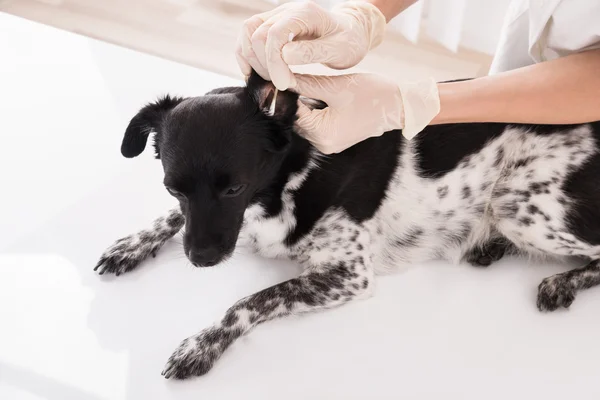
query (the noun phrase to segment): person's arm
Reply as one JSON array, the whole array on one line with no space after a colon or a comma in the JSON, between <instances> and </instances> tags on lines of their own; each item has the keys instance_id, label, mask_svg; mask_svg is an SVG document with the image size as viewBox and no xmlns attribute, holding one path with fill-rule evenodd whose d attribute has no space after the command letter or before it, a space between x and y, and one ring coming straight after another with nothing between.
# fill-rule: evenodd
<instances>
[{"instance_id":1,"label":"person's arm","mask_svg":"<svg viewBox=\"0 0 600 400\"><path fill-rule=\"evenodd\" d=\"M367 2L372 4L378 8L386 18L386 22L388 22L399 14L407 8L419 0L367 0Z\"/></svg>"},{"instance_id":2,"label":"person's arm","mask_svg":"<svg viewBox=\"0 0 600 400\"><path fill-rule=\"evenodd\" d=\"M600 121L600 50L592 50L490 76L459 82L437 84L440 97L440 113L432 120L431 124L438 124L458 122L499 122L549 124L570 124Z\"/></svg>"},{"instance_id":3,"label":"person's arm","mask_svg":"<svg viewBox=\"0 0 600 400\"><path fill-rule=\"evenodd\" d=\"M303 135L324 153L333 153L341 151L369 137L378 136L389 130L401 129L404 136L409 140L429 124L487 122L548 124L572 124L600 121L600 50L594 50L492 76L459 82L438 84L432 79L411 83L397 83L375 74L356 74L333 76L314 76L298 75L297 93L326 102L329 106L322 110L310 110L300 105L298 123L303 130Z\"/></svg>"}]
</instances>

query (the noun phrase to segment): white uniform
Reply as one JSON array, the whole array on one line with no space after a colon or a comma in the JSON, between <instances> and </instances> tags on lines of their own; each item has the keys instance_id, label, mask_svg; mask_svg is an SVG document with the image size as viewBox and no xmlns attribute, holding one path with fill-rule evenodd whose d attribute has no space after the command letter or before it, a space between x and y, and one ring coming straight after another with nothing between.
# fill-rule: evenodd
<instances>
[{"instance_id":1,"label":"white uniform","mask_svg":"<svg viewBox=\"0 0 600 400\"><path fill-rule=\"evenodd\" d=\"M497 51L490 69L490 74L506 71L540 62L554 59L578 52L600 48L600 0L513 0L508 10L499 42Z\"/></svg>"}]
</instances>

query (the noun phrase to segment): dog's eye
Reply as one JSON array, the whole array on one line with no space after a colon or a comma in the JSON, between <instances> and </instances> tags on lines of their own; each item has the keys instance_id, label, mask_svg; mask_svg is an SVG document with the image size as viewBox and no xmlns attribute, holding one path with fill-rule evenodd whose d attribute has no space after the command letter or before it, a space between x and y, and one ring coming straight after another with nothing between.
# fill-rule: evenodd
<instances>
[{"instance_id":1,"label":"dog's eye","mask_svg":"<svg viewBox=\"0 0 600 400\"><path fill-rule=\"evenodd\" d=\"M222 194L226 197L234 197L239 195L245 190L246 186L247 185L241 184L236 184L238 185L233 185L226 189Z\"/></svg>"},{"instance_id":2,"label":"dog's eye","mask_svg":"<svg viewBox=\"0 0 600 400\"><path fill-rule=\"evenodd\" d=\"M169 187L166 187L167 191L173 196L177 198L183 197L183 195L179 192Z\"/></svg>"}]
</instances>

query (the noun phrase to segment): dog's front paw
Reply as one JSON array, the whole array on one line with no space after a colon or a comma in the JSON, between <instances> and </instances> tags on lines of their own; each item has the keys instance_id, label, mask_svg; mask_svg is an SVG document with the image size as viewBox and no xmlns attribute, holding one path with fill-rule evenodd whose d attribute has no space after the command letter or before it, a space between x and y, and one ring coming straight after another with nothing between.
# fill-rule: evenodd
<instances>
[{"instance_id":1,"label":"dog's front paw","mask_svg":"<svg viewBox=\"0 0 600 400\"><path fill-rule=\"evenodd\" d=\"M118 276L123 273L128 272L134 269L152 253L153 257L160 246L153 246L152 242L144 243L140 240L140 234L134 234L118 240L114 244L104 251L94 269L101 275L105 273L112 273Z\"/></svg>"},{"instance_id":2,"label":"dog's front paw","mask_svg":"<svg viewBox=\"0 0 600 400\"><path fill-rule=\"evenodd\" d=\"M570 284L568 280L560 275L556 275L544 279L538 287L537 307L541 311L553 311L561 307L568 308L574 300L576 295L576 289Z\"/></svg>"},{"instance_id":3,"label":"dog's front paw","mask_svg":"<svg viewBox=\"0 0 600 400\"><path fill-rule=\"evenodd\" d=\"M151 229L143 230L135 234L127 236L117 241L103 253L94 270L100 274L109 273L113 273L117 275L133 270L143 261L151 255L155 256L157 251L162 247L164 243L176 234L184 225L185 219L178 208L170 210L168 214L155 220Z\"/></svg>"},{"instance_id":4,"label":"dog's front paw","mask_svg":"<svg viewBox=\"0 0 600 400\"><path fill-rule=\"evenodd\" d=\"M186 379L195 376L201 376L207 373L213 366L215 362L229 346L234 340L241 336L241 330L217 326L206 329L198 334L185 339L170 357L162 373L165 378Z\"/></svg>"}]
</instances>

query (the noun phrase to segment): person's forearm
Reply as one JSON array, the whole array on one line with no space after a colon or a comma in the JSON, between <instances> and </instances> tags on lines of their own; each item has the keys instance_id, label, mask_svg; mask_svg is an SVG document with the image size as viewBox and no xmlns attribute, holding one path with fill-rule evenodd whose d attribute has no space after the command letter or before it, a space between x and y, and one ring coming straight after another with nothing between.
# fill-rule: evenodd
<instances>
[{"instance_id":1,"label":"person's forearm","mask_svg":"<svg viewBox=\"0 0 600 400\"><path fill-rule=\"evenodd\" d=\"M372 4L378 8L386 18L386 22L388 22L407 8L416 2L418 0L367 0L367 2Z\"/></svg>"},{"instance_id":2,"label":"person's forearm","mask_svg":"<svg viewBox=\"0 0 600 400\"><path fill-rule=\"evenodd\" d=\"M561 124L582 123L600 120L600 49L568 56L558 59L533 65L507 72L466 81L438 84L441 105L440 112L430 124L436 124L466 122L495 122L549 124Z\"/></svg>"}]
</instances>

